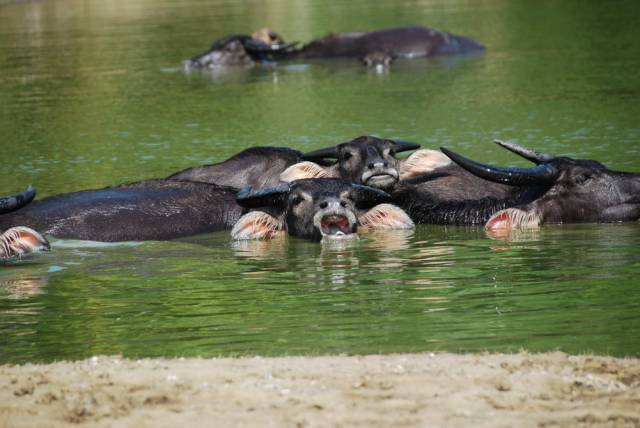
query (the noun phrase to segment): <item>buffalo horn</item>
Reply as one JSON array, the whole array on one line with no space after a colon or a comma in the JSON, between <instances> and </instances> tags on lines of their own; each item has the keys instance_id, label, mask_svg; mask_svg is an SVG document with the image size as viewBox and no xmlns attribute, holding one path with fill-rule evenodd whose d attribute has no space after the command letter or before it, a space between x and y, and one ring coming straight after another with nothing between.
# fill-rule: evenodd
<instances>
[{"instance_id":1,"label":"buffalo horn","mask_svg":"<svg viewBox=\"0 0 640 428\"><path fill-rule=\"evenodd\" d=\"M391 201L391 195L379 189L368 186L356 184L352 184L351 187L356 191L355 198L356 206L359 208L369 208L382 203L387 203Z\"/></svg>"},{"instance_id":2,"label":"buffalo horn","mask_svg":"<svg viewBox=\"0 0 640 428\"><path fill-rule=\"evenodd\" d=\"M552 166L548 164L541 164L535 167L531 168L497 167L481 163L468 159L445 148L441 148L441 151L463 168L475 175L486 180L499 183L516 186L523 185L539 184L553 182L558 175L558 171Z\"/></svg>"},{"instance_id":3,"label":"buffalo horn","mask_svg":"<svg viewBox=\"0 0 640 428\"><path fill-rule=\"evenodd\" d=\"M291 48L296 46L300 42L295 42L279 44L269 44L253 39L249 39L244 42L244 47L248 50L259 53L278 52L285 51Z\"/></svg>"},{"instance_id":4,"label":"buffalo horn","mask_svg":"<svg viewBox=\"0 0 640 428\"><path fill-rule=\"evenodd\" d=\"M420 145L412 142L400 141L396 140L392 140L394 143L394 147L396 152L401 152L415 150L420 148Z\"/></svg>"},{"instance_id":5,"label":"buffalo horn","mask_svg":"<svg viewBox=\"0 0 640 428\"><path fill-rule=\"evenodd\" d=\"M240 41L244 45L247 39L250 39L250 36L242 35L231 35L226 37L219 39L213 42L209 49L209 51L219 50L224 48L228 44L233 41Z\"/></svg>"},{"instance_id":6,"label":"buffalo horn","mask_svg":"<svg viewBox=\"0 0 640 428\"><path fill-rule=\"evenodd\" d=\"M338 151L337 146L330 146L313 151L302 155L302 159L309 160L317 159L334 158L338 158Z\"/></svg>"},{"instance_id":7,"label":"buffalo horn","mask_svg":"<svg viewBox=\"0 0 640 428\"><path fill-rule=\"evenodd\" d=\"M274 206L280 206L285 200L291 189L289 183L282 183L274 187L259 189L255 189L250 186L244 188L237 193L236 200L241 207L250 208L254 208Z\"/></svg>"},{"instance_id":8,"label":"buffalo horn","mask_svg":"<svg viewBox=\"0 0 640 428\"><path fill-rule=\"evenodd\" d=\"M538 165L544 163L551 161L554 157L549 155L525 148L521 146L514 143L506 142L499 140L494 140L495 143L508 150Z\"/></svg>"},{"instance_id":9,"label":"buffalo horn","mask_svg":"<svg viewBox=\"0 0 640 428\"><path fill-rule=\"evenodd\" d=\"M23 192L16 195L4 197L0 197L0 214L11 212L23 207L33 200L36 194L35 190L30 184L25 192Z\"/></svg>"}]
</instances>

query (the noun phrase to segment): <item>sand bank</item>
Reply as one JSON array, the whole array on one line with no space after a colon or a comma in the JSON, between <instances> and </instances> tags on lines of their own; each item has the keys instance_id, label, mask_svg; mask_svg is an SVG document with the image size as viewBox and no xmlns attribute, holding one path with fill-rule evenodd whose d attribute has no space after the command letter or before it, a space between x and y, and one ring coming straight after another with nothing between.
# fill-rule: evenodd
<instances>
[{"instance_id":1,"label":"sand bank","mask_svg":"<svg viewBox=\"0 0 640 428\"><path fill-rule=\"evenodd\" d=\"M470 426L492 427L509 426L525 427L544 426L640 426L640 360L585 356L571 356L561 353L521 354L409 354L358 356L215 359L155 359L131 360L114 357L95 357L81 361L40 365L0 366L0 426L5 427L237 427L379 427Z\"/></svg>"}]
</instances>

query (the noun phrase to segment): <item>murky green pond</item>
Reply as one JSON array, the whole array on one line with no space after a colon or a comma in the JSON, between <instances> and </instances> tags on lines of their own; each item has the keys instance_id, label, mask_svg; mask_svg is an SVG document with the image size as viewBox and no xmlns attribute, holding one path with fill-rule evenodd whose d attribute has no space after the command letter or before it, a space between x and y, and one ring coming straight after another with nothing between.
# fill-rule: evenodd
<instances>
[{"instance_id":1,"label":"murky green pond","mask_svg":"<svg viewBox=\"0 0 640 428\"><path fill-rule=\"evenodd\" d=\"M598 159L614 169L640 171L640 4L634 1L426 1L202 1L120 0L0 1L0 194L14 192L33 182L41 196L167 175L188 166L220 161L251 145L287 145L307 150L369 134L413 140L429 147L446 146L486 162L521 164L514 156L499 151L489 141L500 136L547 152ZM479 228L423 226L414 231L363 235L359 241L345 246L320 245L294 239L236 244L224 232L177 241L107 245L54 240L52 253L0 267L0 363L82 358L90 355L119 353L127 356L264 355L425 351L550 350L640 356L640 223L608 225L549 226L506 242L492 240ZM179 62L202 51L218 36L269 26L289 40L308 40L331 31L364 30L419 23L478 38L489 47L483 56L397 62L389 73L370 73L354 61L315 61L186 76L180 71Z\"/></svg>"}]
</instances>

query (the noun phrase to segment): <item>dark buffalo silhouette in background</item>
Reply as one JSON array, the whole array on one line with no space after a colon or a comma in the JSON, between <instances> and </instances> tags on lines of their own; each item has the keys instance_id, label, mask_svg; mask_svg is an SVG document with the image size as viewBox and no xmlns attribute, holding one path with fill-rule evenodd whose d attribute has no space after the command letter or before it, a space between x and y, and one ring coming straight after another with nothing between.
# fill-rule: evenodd
<instances>
[{"instance_id":1,"label":"dark buffalo silhouette in background","mask_svg":"<svg viewBox=\"0 0 640 428\"><path fill-rule=\"evenodd\" d=\"M250 65L257 62L274 61L276 57L281 57L291 50L296 43L286 44L278 34L266 29L262 29L251 35L232 35L216 40L205 53L196 56L183 62L184 69L188 71L192 69L210 68L218 66L237 65Z\"/></svg>"},{"instance_id":2,"label":"dark buffalo silhouette in background","mask_svg":"<svg viewBox=\"0 0 640 428\"><path fill-rule=\"evenodd\" d=\"M259 62L319 58L358 58L367 66L386 66L398 58L410 58L469 53L483 51L486 47L473 39L426 27L415 26L390 28L367 32L355 32L332 34L313 40L300 48L295 47L297 43L285 43L280 36L270 30L262 30L252 35L231 35L215 41L205 53L187 60L183 64L186 70L229 65L247 65Z\"/></svg>"},{"instance_id":3,"label":"dark buffalo silhouette in background","mask_svg":"<svg viewBox=\"0 0 640 428\"><path fill-rule=\"evenodd\" d=\"M362 60L365 65L387 65L392 61L398 58L413 58L466 53L482 51L486 48L475 40L443 31L421 26L392 28L368 32L357 32L330 34L322 38L311 41L300 49L287 53L287 58L357 58Z\"/></svg>"}]
</instances>

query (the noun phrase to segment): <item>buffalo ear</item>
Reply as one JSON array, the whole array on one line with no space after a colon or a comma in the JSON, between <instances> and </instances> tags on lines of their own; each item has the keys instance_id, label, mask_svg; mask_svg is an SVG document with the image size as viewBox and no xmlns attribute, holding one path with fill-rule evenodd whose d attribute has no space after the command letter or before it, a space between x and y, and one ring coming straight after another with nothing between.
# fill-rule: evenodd
<instances>
[{"instance_id":1,"label":"buffalo ear","mask_svg":"<svg viewBox=\"0 0 640 428\"><path fill-rule=\"evenodd\" d=\"M293 165L284 170L279 177L280 181L289 183L293 181L301 179L322 178L328 178L334 175L332 171L327 167L323 167L313 162L305 161Z\"/></svg>"},{"instance_id":2,"label":"buffalo ear","mask_svg":"<svg viewBox=\"0 0 640 428\"><path fill-rule=\"evenodd\" d=\"M255 189L250 186L246 187L238 192L236 196L236 200L241 207L248 208L273 207L279 208L283 206L290 191L290 187L288 183L282 183L277 186L269 188L259 189Z\"/></svg>"},{"instance_id":3,"label":"buffalo ear","mask_svg":"<svg viewBox=\"0 0 640 428\"><path fill-rule=\"evenodd\" d=\"M391 195L379 189L363 185L355 184L350 185L355 192L355 203L357 208L362 209L367 209L379 204L386 203L391 201Z\"/></svg>"},{"instance_id":4,"label":"buffalo ear","mask_svg":"<svg viewBox=\"0 0 640 428\"><path fill-rule=\"evenodd\" d=\"M400 180L407 180L424 174L429 173L438 168L447 166L451 164L451 159L442 153L438 151L426 149L422 149L413 153L406 159L400 162Z\"/></svg>"},{"instance_id":5,"label":"buffalo ear","mask_svg":"<svg viewBox=\"0 0 640 428\"><path fill-rule=\"evenodd\" d=\"M246 214L239 219L234 226L231 232L232 238L238 240L263 239L270 239L279 237L284 235L285 231L285 225L283 221L267 213L260 211L253 211Z\"/></svg>"},{"instance_id":6,"label":"buffalo ear","mask_svg":"<svg viewBox=\"0 0 640 428\"><path fill-rule=\"evenodd\" d=\"M377 205L359 216L358 221L361 226L366 229L373 229L377 230L384 229L412 229L416 227L414 223L404 210L394 205L385 203Z\"/></svg>"},{"instance_id":7,"label":"buffalo ear","mask_svg":"<svg viewBox=\"0 0 640 428\"><path fill-rule=\"evenodd\" d=\"M0 235L0 260L3 260L22 256L31 253L46 251L50 250L50 244L44 237L34 230L27 227L20 226L11 228Z\"/></svg>"}]
</instances>

